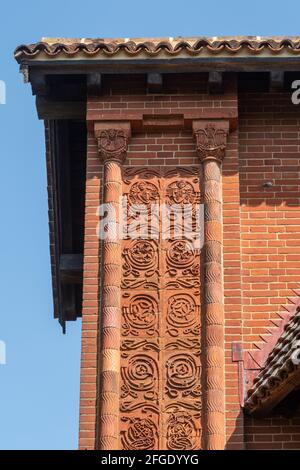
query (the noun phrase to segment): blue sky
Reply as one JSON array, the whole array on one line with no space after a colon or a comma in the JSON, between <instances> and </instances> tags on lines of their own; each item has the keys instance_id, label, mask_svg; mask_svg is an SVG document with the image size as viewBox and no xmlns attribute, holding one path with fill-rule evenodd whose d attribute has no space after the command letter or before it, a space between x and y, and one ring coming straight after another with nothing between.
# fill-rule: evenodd
<instances>
[{"instance_id":1,"label":"blue sky","mask_svg":"<svg viewBox=\"0 0 300 470\"><path fill-rule=\"evenodd\" d=\"M1 4L0 51L0 79L7 83L7 105L0 105L0 152L1 158L0 187L1 220L0 243L0 285L1 293L0 316L0 340L5 341L7 350L7 364L0 367L0 449L77 449L79 388L80 322L67 324L67 335L62 335L60 326L53 318L50 269L43 125L37 118L30 86L24 85L13 57L13 48L22 43L36 42L42 37L103 37L227 35L299 35L299 1L286 1L283 8L270 0L249 2L216 0L212 2L200 0L185 2L173 0L129 1L102 1L52 0L47 3L37 0L5 2Z\"/></svg>"}]
</instances>

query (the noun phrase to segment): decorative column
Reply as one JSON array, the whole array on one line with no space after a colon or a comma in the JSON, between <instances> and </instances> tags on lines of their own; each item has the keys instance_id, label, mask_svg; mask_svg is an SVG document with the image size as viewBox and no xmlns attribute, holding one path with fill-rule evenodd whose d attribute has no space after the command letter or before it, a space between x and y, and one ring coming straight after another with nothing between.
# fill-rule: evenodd
<instances>
[{"instance_id":1,"label":"decorative column","mask_svg":"<svg viewBox=\"0 0 300 470\"><path fill-rule=\"evenodd\" d=\"M204 448L208 450L224 449L225 443L225 393L224 364L225 360L224 339L223 275L222 270L222 201L221 164L224 157L229 124L225 121L194 121L193 128L197 144L197 150L203 169L204 235L204 301L203 338L204 385L203 389L204 409L203 417L204 437Z\"/></svg>"},{"instance_id":2,"label":"decorative column","mask_svg":"<svg viewBox=\"0 0 300 470\"><path fill-rule=\"evenodd\" d=\"M104 164L104 188L103 199L105 214L105 223L108 230L103 240L101 265L102 291L100 322L100 353L99 402L100 409L98 422L99 430L99 449L104 450L118 450L119 432L119 387L120 365L120 336L121 314L121 240L119 234L120 214L122 190L122 165L126 157L128 140L130 133L130 123L115 123L96 122L95 127L95 135L97 139L99 154Z\"/></svg>"}]
</instances>

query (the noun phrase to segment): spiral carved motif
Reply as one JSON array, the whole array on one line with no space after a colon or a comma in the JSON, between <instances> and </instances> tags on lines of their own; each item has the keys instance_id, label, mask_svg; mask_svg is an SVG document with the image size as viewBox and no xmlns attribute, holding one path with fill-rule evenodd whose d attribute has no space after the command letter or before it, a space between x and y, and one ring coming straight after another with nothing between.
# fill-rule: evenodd
<instances>
[{"instance_id":1,"label":"spiral carved motif","mask_svg":"<svg viewBox=\"0 0 300 470\"><path fill-rule=\"evenodd\" d=\"M141 241L136 241L133 246L129 253L129 258L131 262L134 266L142 269L146 269L153 265L153 260L155 252L155 249L150 241Z\"/></svg>"},{"instance_id":2,"label":"spiral carved motif","mask_svg":"<svg viewBox=\"0 0 300 470\"><path fill-rule=\"evenodd\" d=\"M128 329L128 334L130 333L135 336L138 335L139 330L146 330L149 335L153 334L157 321L158 308L157 303L155 299L149 295L138 294L132 298L129 307L124 307L123 310L124 317L126 321L126 326Z\"/></svg>"},{"instance_id":3,"label":"spiral carved motif","mask_svg":"<svg viewBox=\"0 0 300 470\"><path fill-rule=\"evenodd\" d=\"M166 255L168 271L167 272L172 278L177 277L177 282L182 281L188 282L192 280L186 278L194 277L195 282L200 276L199 250L194 248L193 243L187 239L172 240L168 249ZM181 279L180 280L178 274L181 274Z\"/></svg>"},{"instance_id":4,"label":"spiral carved motif","mask_svg":"<svg viewBox=\"0 0 300 470\"><path fill-rule=\"evenodd\" d=\"M190 396L200 396L200 367L196 363L195 358L189 354L177 354L170 357L166 364L167 372L167 392L171 398L176 398L181 392L183 397Z\"/></svg>"},{"instance_id":5,"label":"spiral carved motif","mask_svg":"<svg viewBox=\"0 0 300 470\"><path fill-rule=\"evenodd\" d=\"M178 237L169 232L166 238L161 214L156 215L157 237L124 240L122 248L122 299L121 382L120 393L121 399L120 444L123 449L130 450L172 449L178 450L200 449L199 425L201 406L200 373L200 280L200 252L195 247L191 228L188 236ZM152 215L152 204L160 201L168 205L167 210L171 210L174 205L180 210L188 208L191 220L195 222L195 208L200 199L199 186L198 169L172 170L163 168L159 170L165 178L160 178L160 174L149 173L149 169L125 170L124 191L128 196L129 210L135 205L141 206L142 216ZM165 222L170 224L170 229L174 228L179 219L172 216Z\"/></svg>"},{"instance_id":6,"label":"spiral carved motif","mask_svg":"<svg viewBox=\"0 0 300 470\"><path fill-rule=\"evenodd\" d=\"M170 297L168 301L167 322L170 326L168 329L169 334L172 336L177 336L179 332L184 333L188 331L190 332L197 323L197 316L196 312L198 311L194 299L190 295L182 293L183 294L176 294Z\"/></svg>"},{"instance_id":7,"label":"spiral carved motif","mask_svg":"<svg viewBox=\"0 0 300 470\"><path fill-rule=\"evenodd\" d=\"M127 366L122 368L122 378L124 382L122 386L122 398L130 395L137 399L138 395L138 392L143 392L144 398L153 398L154 394L155 382L157 381L158 375L157 364L150 356L138 354L129 358Z\"/></svg>"}]
</instances>

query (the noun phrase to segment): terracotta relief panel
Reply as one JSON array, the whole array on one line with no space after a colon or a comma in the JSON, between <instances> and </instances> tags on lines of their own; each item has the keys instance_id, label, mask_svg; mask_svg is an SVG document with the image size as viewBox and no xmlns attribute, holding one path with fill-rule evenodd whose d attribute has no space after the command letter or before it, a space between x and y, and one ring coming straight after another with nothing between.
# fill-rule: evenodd
<instances>
[{"instance_id":1,"label":"terracotta relief panel","mask_svg":"<svg viewBox=\"0 0 300 470\"><path fill-rule=\"evenodd\" d=\"M122 314L121 337L120 432L120 449L144 449L185 450L200 449L201 443L201 300L202 296L201 241L199 237L199 215L200 189L198 168L130 168L123 169L123 205L128 215L123 221L126 234L122 242Z\"/></svg>"}]
</instances>

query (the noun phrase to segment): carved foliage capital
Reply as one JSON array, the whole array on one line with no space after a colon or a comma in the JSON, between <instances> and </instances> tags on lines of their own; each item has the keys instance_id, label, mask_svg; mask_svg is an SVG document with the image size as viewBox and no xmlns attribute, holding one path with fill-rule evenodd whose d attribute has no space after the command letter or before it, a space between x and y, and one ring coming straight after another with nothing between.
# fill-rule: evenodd
<instances>
[{"instance_id":1,"label":"carved foliage capital","mask_svg":"<svg viewBox=\"0 0 300 470\"><path fill-rule=\"evenodd\" d=\"M104 162L109 161L118 161L119 163L123 163L126 157L128 142L128 134L125 130L116 128L102 129L96 136L98 144L98 151Z\"/></svg>"},{"instance_id":2,"label":"carved foliage capital","mask_svg":"<svg viewBox=\"0 0 300 470\"><path fill-rule=\"evenodd\" d=\"M214 160L218 162L222 161L224 157L228 132L226 128L215 123L208 123L203 127L199 127L194 130L195 135L198 154L201 161L202 162L206 160Z\"/></svg>"}]
</instances>

